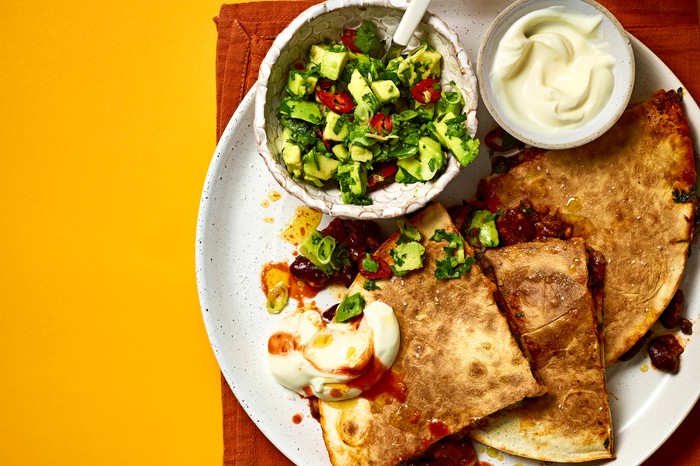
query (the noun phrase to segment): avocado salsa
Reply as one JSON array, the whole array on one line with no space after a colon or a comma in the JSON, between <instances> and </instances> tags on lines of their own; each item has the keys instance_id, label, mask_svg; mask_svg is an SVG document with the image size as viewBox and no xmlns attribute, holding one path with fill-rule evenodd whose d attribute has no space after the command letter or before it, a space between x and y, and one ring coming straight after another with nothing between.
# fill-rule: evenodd
<instances>
[{"instance_id":1,"label":"avocado salsa","mask_svg":"<svg viewBox=\"0 0 700 466\"><path fill-rule=\"evenodd\" d=\"M303 62L294 64L289 71L285 94L276 114L282 127L282 160L291 176L321 188L337 182L344 204L368 205L373 202L367 192L391 180L405 184L434 180L444 169L450 152L463 167L469 165L478 154L479 141L471 138L466 129L462 94L453 82L443 86L440 81L442 55L425 43L403 56L383 62L384 43L379 42L373 22L365 21L358 29L345 29L339 41L327 41L312 45Z\"/></svg>"}]
</instances>

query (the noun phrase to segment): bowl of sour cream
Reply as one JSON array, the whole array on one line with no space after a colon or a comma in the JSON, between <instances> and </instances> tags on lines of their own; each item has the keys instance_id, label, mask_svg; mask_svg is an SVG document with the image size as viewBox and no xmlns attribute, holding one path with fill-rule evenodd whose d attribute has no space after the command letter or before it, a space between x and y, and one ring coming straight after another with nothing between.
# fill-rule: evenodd
<instances>
[{"instance_id":1,"label":"bowl of sour cream","mask_svg":"<svg viewBox=\"0 0 700 466\"><path fill-rule=\"evenodd\" d=\"M591 0L520 0L511 5L499 14L487 31L478 55L477 70L483 102L497 123L514 137L528 144L545 149L561 149L579 146L594 140L610 128L619 118L629 102L634 84L634 56L629 37L617 19L602 6Z\"/></svg>"}]
</instances>

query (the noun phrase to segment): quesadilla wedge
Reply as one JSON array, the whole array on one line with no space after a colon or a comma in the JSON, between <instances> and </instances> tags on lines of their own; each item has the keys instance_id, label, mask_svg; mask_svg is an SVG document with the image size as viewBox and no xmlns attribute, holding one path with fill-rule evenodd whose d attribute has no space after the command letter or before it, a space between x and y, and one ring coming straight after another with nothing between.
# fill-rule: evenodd
<instances>
[{"instance_id":1,"label":"quesadilla wedge","mask_svg":"<svg viewBox=\"0 0 700 466\"><path fill-rule=\"evenodd\" d=\"M607 260L604 290L605 360L607 365L616 360L639 340L657 319L668 304L679 286L687 258L693 226L695 211L691 193L696 180L694 157L687 121L682 111L679 95L674 91L659 91L650 100L629 107L614 127L596 140L581 147L565 150L536 152L506 173L489 177L481 182L478 195L491 211L516 209L524 200L539 208L550 208L560 212L563 219L573 225L574 235L582 237L590 247L602 253Z\"/></svg>"},{"instance_id":2,"label":"quesadilla wedge","mask_svg":"<svg viewBox=\"0 0 700 466\"><path fill-rule=\"evenodd\" d=\"M511 334L506 319L499 311L493 297L495 287L481 272L476 264L460 278L435 279L436 261L445 259L445 241L430 240L438 229L453 234L457 232L443 206L434 202L409 221L422 235L421 243L425 249L422 268L402 276L375 281L378 288L368 291L363 287L367 280L359 274L347 293L362 293L366 302L381 301L393 308L400 326L400 346L394 365L374 387L352 400L318 403L324 438L333 465L393 465L418 456L440 438L457 432L481 418L528 397L543 394L543 387L535 378L528 363ZM398 231L373 254L395 266L391 252L400 236ZM466 246L468 256L473 252Z\"/></svg>"},{"instance_id":3,"label":"quesadilla wedge","mask_svg":"<svg viewBox=\"0 0 700 466\"><path fill-rule=\"evenodd\" d=\"M547 388L547 393L540 397L525 400L517 407L501 411L480 422L480 428L468 431L471 437L485 444L506 452L543 461L562 462L582 462L612 457L613 433L602 358L603 354L598 334L599 323L594 300L589 289L588 259L585 245L580 238L567 241L554 239L543 242L522 243L486 251L485 256L492 266L502 298L502 307L538 375Z\"/></svg>"}]
</instances>

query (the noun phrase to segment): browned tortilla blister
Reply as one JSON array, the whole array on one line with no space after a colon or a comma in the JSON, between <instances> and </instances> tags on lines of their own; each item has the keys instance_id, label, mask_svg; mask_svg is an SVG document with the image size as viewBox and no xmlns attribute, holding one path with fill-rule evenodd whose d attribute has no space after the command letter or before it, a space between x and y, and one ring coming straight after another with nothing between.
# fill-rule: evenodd
<instances>
[{"instance_id":1,"label":"browned tortilla blister","mask_svg":"<svg viewBox=\"0 0 700 466\"><path fill-rule=\"evenodd\" d=\"M666 307L680 284L689 249L695 213L692 202L678 202L673 193L691 193L696 180L694 157L687 121L683 113L679 95L674 91L659 91L649 100L629 107L617 123L599 139L578 148L537 153L504 174L489 177L480 184L479 195L492 210L514 208L526 199L534 205L559 211L564 219L573 224L576 236L582 237L589 246L602 253L607 261L604 288L605 364L614 362L648 331Z\"/></svg>"},{"instance_id":2,"label":"browned tortilla blister","mask_svg":"<svg viewBox=\"0 0 700 466\"><path fill-rule=\"evenodd\" d=\"M613 429L606 388L602 349L598 334L599 325L595 303L588 286L588 264L586 246L580 238L567 241L553 239L543 242L523 243L487 251L486 259L491 263L509 320L535 370L547 388L547 393L540 397L524 400L519 406L502 411L479 423L480 428L468 432L474 439L503 451L544 461L561 462L581 462L612 457Z\"/></svg>"},{"instance_id":3,"label":"browned tortilla blister","mask_svg":"<svg viewBox=\"0 0 700 466\"><path fill-rule=\"evenodd\" d=\"M362 396L348 401L319 403L324 439L333 465L392 465L420 454L441 437L458 432L475 421L530 396L540 395L545 390L534 377L529 364L522 354L493 298L494 285L484 276L476 264L462 278L439 280L434 277L436 260L444 259L444 243L429 240L438 228L457 233L444 207L439 204L431 204L410 221L422 233L425 249L424 268L400 277L377 281L378 290L368 291L363 289L364 277L358 276L348 293L361 292L368 303L377 300L384 302L393 308L399 323L401 334L399 353L389 375L406 395L403 401L392 395L391 391L371 397ZM389 252L396 244L398 234L394 234L374 255L391 262Z\"/></svg>"}]
</instances>

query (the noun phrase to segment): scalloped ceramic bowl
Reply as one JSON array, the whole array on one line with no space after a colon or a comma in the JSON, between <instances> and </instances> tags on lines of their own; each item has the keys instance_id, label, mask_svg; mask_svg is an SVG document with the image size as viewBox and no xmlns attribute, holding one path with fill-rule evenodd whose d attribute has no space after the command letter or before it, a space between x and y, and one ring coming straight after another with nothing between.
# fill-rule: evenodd
<instances>
[{"instance_id":1,"label":"scalloped ceramic bowl","mask_svg":"<svg viewBox=\"0 0 700 466\"><path fill-rule=\"evenodd\" d=\"M477 61L478 76L481 84L480 89L484 104L497 123L515 138L534 146L546 149L564 149L582 145L595 139L604 133L619 119L629 102L635 81L635 62L630 40L621 24L608 10L593 0L519 0L510 5L499 14L488 29L481 45ZM490 77L497 49L504 35L516 21L531 12L553 6L562 7L571 12L589 15L599 15L603 18L599 27L602 38L608 44L610 54L616 59L613 67L614 85L611 96L600 112L582 126L567 129L551 130L538 130L506 110L498 95L491 86L492 81Z\"/></svg>"},{"instance_id":2,"label":"scalloped ceramic bowl","mask_svg":"<svg viewBox=\"0 0 700 466\"><path fill-rule=\"evenodd\" d=\"M390 0L331 0L305 10L275 40L260 67L255 100L254 128L258 151L275 179L287 191L308 205L328 215L366 219L392 218L413 212L437 196L460 171L461 166L454 157L450 157L446 169L438 178L429 182L404 185L395 182L369 194L374 204L366 206L344 204L336 187L320 189L303 181L292 178L281 161L281 128L276 113L283 96L290 65L303 58L312 45L327 39L339 40L343 27L357 27L363 20L374 20L379 35L390 36L398 24L408 3L404 1ZM443 21L427 12L408 47L418 45L419 41L426 41L443 55L441 83L453 81L465 92L465 111L469 133L474 137L477 128L476 111L478 97L475 76L466 53L455 34Z\"/></svg>"}]
</instances>

